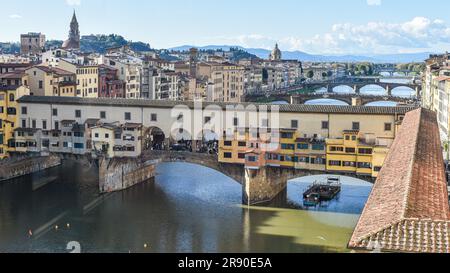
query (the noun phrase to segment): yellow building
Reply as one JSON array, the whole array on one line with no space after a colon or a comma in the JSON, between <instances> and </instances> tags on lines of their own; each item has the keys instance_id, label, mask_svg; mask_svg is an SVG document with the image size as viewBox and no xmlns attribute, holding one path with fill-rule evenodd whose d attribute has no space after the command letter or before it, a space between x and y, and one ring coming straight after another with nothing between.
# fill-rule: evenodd
<instances>
[{"instance_id":1,"label":"yellow building","mask_svg":"<svg viewBox=\"0 0 450 273\"><path fill-rule=\"evenodd\" d=\"M241 164L251 168L257 168L265 166L296 169L310 171L316 171L372 177L377 177L387 155L392 139L388 138L375 138L370 135L361 134L359 130L347 130L343 132L343 138L337 139L322 139L315 137L303 137L297 129L282 129L278 132L272 132L269 140L262 141L262 135L258 133L259 138L253 138L250 134L248 129L238 129L235 133L224 137L219 143L219 162L233 164ZM269 147L267 143L273 143Z\"/></svg>"},{"instance_id":2,"label":"yellow building","mask_svg":"<svg viewBox=\"0 0 450 273\"><path fill-rule=\"evenodd\" d=\"M52 67L40 65L38 66L34 66L26 70L27 77L31 95L38 96L61 96L74 97L76 89L76 84L75 80L76 74L59 68Z\"/></svg>"},{"instance_id":3,"label":"yellow building","mask_svg":"<svg viewBox=\"0 0 450 273\"><path fill-rule=\"evenodd\" d=\"M214 101L225 102L232 102L236 103L241 102L242 98L244 94L244 77L245 67L230 63L217 63L209 62L207 63L201 63L197 65L197 76L207 78L214 86Z\"/></svg>"},{"instance_id":4,"label":"yellow building","mask_svg":"<svg viewBox=\"0 0 450 273\"><path fill-rule=\"evenodd\" d=\"M388 150L388 146L383 147L376 144L375 140L364 139L358 130L347 130L349 131L344 131L342 139L328 139L326 142L327 146L326 169L329 172L348 174L355 174L365 176L377 177L378 173L382 166Z\"/></svg>"},{"instance_id":5,"label":"yellow building","mask_svg":"<svg viewBox=\"0 0 450 273\"><path fill-rule=\"evenodd\" d=\"M219 162L234 164L245 164L245 154L249 149L251 145L247 145L250 138L248 130L244 129L240 129L230 135L225 135L219 142L220 151L219 154Z\"/></svg>"},{"instance_id":6,"label":"yellow building","mask_svg":"<svg viewBox=\"0 0 450 273\"><path fill-rule=\"evenodd\" d=\"M76 84L77 82L76 95L77 97L92 98L98 98L99 76L98 65L85 65L75 64L63 59L62 58L58 64L59 68L69 71L76 74Z\"/></svg>"},{"instance_id":7,"label":"yellow building","mask_svg":"<svg viewBox=\"0 0 450 273\"><path fill-rule=\"evenodd\" d=\"M14 130L20 126L17 118L20 113L18 107L17 100L21 97L25 95L29 95L29 89L24 86L4 86L0 85L0 159L7 157L10 153L15 151Z\"/></svg>"},{"instance_id":8,"label":"yellow building","mask_svg":"<svg viewBox=\"0 0 450 273\"><path fill-rule=\"evenodd\" d=\"M325 141L312 138L296 138L296 143L295 158L296 156L295 167L297 169L311 170L318 171L326 171L326 146Z\"/></svg>"}]
</instances>

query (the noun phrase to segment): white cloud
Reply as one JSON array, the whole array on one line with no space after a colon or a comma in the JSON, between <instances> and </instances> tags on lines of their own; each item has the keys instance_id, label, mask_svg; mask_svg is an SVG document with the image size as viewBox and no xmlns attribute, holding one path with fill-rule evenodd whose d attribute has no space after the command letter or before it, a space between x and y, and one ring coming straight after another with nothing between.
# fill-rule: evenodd
<instances>
[{"instance_id":1,"label":"white cloud","mask_svg":"<svg viewBox=\"0 0 450 273\"><path fill-rule=\"evenodd\" d=\"M81 0L66 0L66 4L70 6L77 6L81 5Z\"/></svg>"},{"instance_id":2,"label":"white cloud","mask_svg":"<svg viewBox=\"0 0 450 273\"><path fill-rule=\"evenodd\" d=\"M23 17L20 15L16 14L13 14L9 15L9 18L14 19L20 19Z\"/></svg>"},{"instance_id":3,"label":"white cloud","mask_svg":"<svg viewBox=\"0 0 450 273\"><path fill-rule=\"evenodd\" d=\"M380 0L367 0L367 4L370 6L380 6L382 3L382 1Z\"/></svg>"},{"instance_id":4,"label":"white cloud","mask_svg":"<svg viewBox=\"0 0 450 273\"><path fill-rule=\"evenodd\" d=\"M423 17L416 17L409 21L401 23L371 22L361 25L346 23L333 25L328 33L320 34L309 38L289 37L276 38L255 34L232 37L222 37L218 40L222 42L238 44L246 47L257 47L269 49L273 48L274 44L278 42L282 50L287 50L291 51L298 50L311 53L332 54L361 54L374 53L378 54L389 53L412 52L432 51L441 50L446 47L450 47L450 27L442 20L433 20Z\"/></svg>"}]
</instances>

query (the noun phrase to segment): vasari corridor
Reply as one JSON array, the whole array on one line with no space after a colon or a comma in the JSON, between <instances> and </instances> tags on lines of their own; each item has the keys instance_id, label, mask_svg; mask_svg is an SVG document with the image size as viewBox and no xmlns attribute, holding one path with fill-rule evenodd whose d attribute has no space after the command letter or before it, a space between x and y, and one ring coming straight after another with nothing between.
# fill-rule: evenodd
<instances>
[{"instance_id":1,"label":"vasari corridor","mask_svg":"<svg viewBox=\"0 0 450 273\"><path fill-rule=\"evenodd\" d=\"M79 256L100 254L132 256L142 254L163 266L184 272L263 272L279 268L286 255L369 256L373 254L450 254L450 52L450 4L441 0L416 1L396 0L295 1L183 0L108 0L0 0L0 200L0 255L32 254ZM289 256L290 264L300 262L302 256Z\"/></svg>"}]
</instances>

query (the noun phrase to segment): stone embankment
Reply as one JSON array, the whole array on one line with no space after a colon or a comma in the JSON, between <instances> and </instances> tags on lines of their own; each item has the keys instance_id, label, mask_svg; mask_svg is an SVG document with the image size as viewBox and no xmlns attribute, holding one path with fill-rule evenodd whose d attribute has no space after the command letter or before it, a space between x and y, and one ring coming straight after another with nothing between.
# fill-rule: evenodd
<instances>
[{"instance_id":1,"label":"stone embankment","mask_svg":"<svg viewBox=\"0 0 450 273\"><path fill-rule=\"evenodd\" d=\"M52 155L48 156L40 156L20 157L7 159L0 162L0 181L4 181L23 176L38 172L61 165L62 161L60 157Z\"/></svg>"}]
</instances>

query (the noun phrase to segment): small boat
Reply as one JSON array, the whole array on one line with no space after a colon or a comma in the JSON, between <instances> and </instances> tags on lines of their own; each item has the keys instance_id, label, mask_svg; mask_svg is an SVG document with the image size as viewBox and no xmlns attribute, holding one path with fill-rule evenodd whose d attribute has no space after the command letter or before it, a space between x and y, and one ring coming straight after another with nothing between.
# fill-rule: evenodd
<instances>
[{"instance_id":1,"label":"small boat","mask_svg":"<svg viewBox=\"0 0 450 273\"><path fill-rule=\"evenodd\" d=\"M320 195L316 194L317 193L312 193L304 198L304 206L309 207L315 207L320 204Z\"/></svg>"},{"instance_id":2,"label":"small boat","mask_svg":"<svg viewBox=\"0 0 450 273\"><path fill-rule=\"evenodd\" d=\"M326 202L335 199L337 195L341 192L341 183L339 177L329 177L326 183L321 183L317 182L317 181L306 190L303 195L305 207L309 203L309 206L315 206L322 202Z\"/></svg>"}]
</instances>

